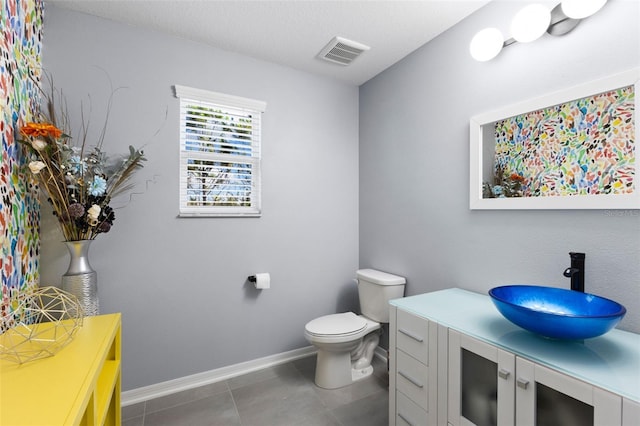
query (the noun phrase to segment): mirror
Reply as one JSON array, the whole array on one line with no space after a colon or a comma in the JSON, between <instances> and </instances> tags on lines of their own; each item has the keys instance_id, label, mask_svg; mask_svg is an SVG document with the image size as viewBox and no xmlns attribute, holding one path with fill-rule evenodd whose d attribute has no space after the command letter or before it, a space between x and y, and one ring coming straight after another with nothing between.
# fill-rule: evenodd
<instances>
[{"instance_id":1,"label":"mirror","mask_svg":"<svg viewBox=\"0 0 640 426\"><path fill-rule=\"evenodd\" d=\"M635 120L638 103L635 95L640 81L640 69L634 69L610 77L574 87L488 113L477 115L470 120L470 209L640 209L640 182L638 178L638 159L640 150L636 147L639 131Z\"/></svg>"}]
</instances>

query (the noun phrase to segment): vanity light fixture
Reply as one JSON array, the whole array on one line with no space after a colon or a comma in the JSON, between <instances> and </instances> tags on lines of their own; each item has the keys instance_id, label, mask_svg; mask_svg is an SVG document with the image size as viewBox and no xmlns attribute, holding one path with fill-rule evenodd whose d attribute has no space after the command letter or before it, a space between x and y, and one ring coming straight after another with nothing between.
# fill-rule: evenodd
<instances>
[{"instance_id":1,"label":"vanity light fixture","mask_svg":"<svg viewBox=\"0 0 640 426\"><path fill-rule=\"evenodd\" d=\"M533 41L539 38L545 33L551 22L551 13L548 8L540 4L530 4L519 11L514 17L510 27L512 36L516 41L525 43Z\"/></svg>"},{"instance_id":2,"label":"vanity light fixture","mask_svg":"<svg viewBox=\"0 0 640 426\"><path fill-rule=\"evenodd\" d=\"M498 55L503 48L517 42L526 43L536 40L545 33L556 36L563 35L571 31L583 19L594 14L603 7L607 0L564 0L551 10L540 4L530 4L519 11L514 17L510 26L511 38L505 39L502 33L496 28L488 28L480 31L472 39L469 47L471 56L478 61L489 61Z\"/></svg>"},{"instance_id":3,"label":"vanity light fixture","mask_svg":"<svg viewBox=\"0 0 640 426\"><path fill-rule=\"evenodd\" d=\"M575 19L582 19L590 16L596 13L603 7L607 0L564 0L561 4L562 11L567 17Z\"/></svg>"},{"instance_id":4,"label":"vanity light fixture","mask_svg":"<svg viewBox=\"0 0 640 426\"><path fill-rule=\"evenodd\" d=\"M472 57L478 61L484 62L492 59L499 54L503 47L504 43L504 38L500 30L496 28L487 28L477 33L473 38L470 44L470 52Z\"/></svg>"}]
</instances>

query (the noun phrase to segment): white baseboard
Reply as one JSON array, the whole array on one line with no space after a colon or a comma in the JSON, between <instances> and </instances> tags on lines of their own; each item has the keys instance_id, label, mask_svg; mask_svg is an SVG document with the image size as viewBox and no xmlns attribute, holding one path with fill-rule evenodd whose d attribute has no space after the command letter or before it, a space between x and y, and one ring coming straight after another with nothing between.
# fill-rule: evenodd
<instances>
[{"instance_id":1,"label":"white baseboard","mask_svg":"<svg viewBox=\"0 0 640 426\"><path fill-rule=\"evenodd\" d=\"M387 349L382 348L381 346L377 346L375 350L374 355L382 361L386 363L388 363L388 359L387 357L388 353Z\"/></svg>"},{"instance_id":2,"label":"white baseboard","mask_svg":"<svg viewBox=\"0 0 640 426\"><path fill-rule=\"evenodd\" d=\"M126 406L142 402L182 391L225 380L248 373L313 355L317 352L313 346L306 347L261 358L179 378L143 387L122 392L121 397L121 405Z\"/></svg>"},{"instance_id":3,"label":"white baseboard","mask_svg":"<svg viewBox=\"0 0 640 426\"><path fill-rule=\"evenodd\" d=\"M143 387L121 392L121 405L124 407L156 398L214 383L273 366L285 363L316 354L316 349L312 345L302 348L253 360L195 374ZM387 350L378 346L375 351L374 355L385 363L387 362Z\"/></svg>"}]
</instances>

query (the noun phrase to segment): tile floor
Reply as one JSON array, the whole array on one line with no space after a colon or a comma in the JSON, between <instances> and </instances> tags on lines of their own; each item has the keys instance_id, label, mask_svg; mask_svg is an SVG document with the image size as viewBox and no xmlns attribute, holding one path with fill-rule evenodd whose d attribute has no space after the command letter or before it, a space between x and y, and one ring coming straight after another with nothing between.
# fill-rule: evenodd
<instances>
[{"instance_id":1,"label":"tile floor","mask_svg":"<svg viewBox=\"0 0 640 426\"><path fill-rule=\"evenodd\" d=\"M386 426L388 422L388 376L386 363L374 358L374 375L343 388L335 390L325 390L314 385L316 355L209 385L122 408L123 426L360 426Z\"/></svg>"}]
</instances>

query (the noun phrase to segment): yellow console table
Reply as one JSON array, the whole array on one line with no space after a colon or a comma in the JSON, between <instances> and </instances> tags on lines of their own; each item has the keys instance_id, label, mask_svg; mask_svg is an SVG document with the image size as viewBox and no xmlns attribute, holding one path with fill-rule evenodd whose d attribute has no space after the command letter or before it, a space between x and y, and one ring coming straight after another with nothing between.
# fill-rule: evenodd
<instances>
[{"instance_id":1,"label":"yellow console table","mask_svg":"<svg viewBox=\"0 0 640 426\"><path fill-rule=\"evenodd\" d=\"M84 318L83 325L78 330L73 340L54 356L25 363L21 365L0 359L0 426L24 426L121 425L120 395L121 391L121 315L118 313Z\"/></svg>"}]
</instances>

